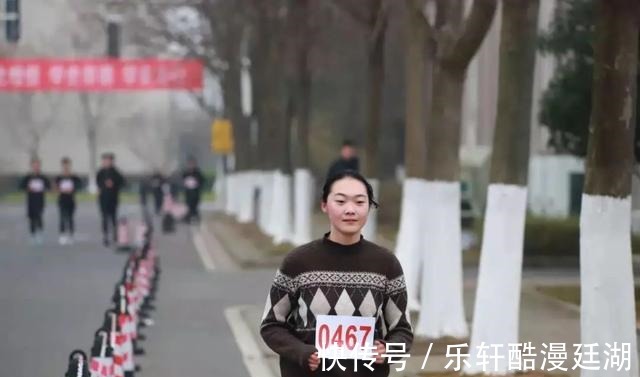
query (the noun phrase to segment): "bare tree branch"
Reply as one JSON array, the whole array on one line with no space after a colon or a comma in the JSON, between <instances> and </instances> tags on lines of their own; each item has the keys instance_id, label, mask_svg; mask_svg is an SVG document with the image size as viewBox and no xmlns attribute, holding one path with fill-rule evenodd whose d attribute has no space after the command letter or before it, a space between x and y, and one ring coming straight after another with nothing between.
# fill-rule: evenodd
<instances>
[{"instance_id":1,"label":"bare tree branch","mask_svg":"<svg viewBox=\"0 0 640 377\"><path fill-rule=\"evenodd\" d=\"M382 1L378 4L378 8L375 12L376 14L375 23L371 31L369 38L369 42L372 44L380 38L384 33L388 24L389 14L390 13L389 8L390 6L388 2Z\"/></svg>"},{"instance_id":2,"label":"bare tree branch","mask_svg":"<svg viewBox=\"0 0 640 377\"><path fill-rule=\"evenodd\" d=\"M206 103L202 94L203 93L191 91L189 93L191 98L197 103L202 110L206 112L209 116L214 117L218 115L216 111L206 104Z\"/></svg>"},{"instance_id":3,"label":"bare tree branch","mask_svg":"<svg viewBox=\"0 0 640 377\"><path fill-rule=\"evenodd\" d=\"M497 4L497 0L474 0L470 14L464 22L462 32L457 35L452 43L443 46L443 50L441 55L442 59L462 68L468 64L482 42L494 16Z\"/></svg>"},{"instance_id":4,"label":"bare tree branch","mask_svg":"<svg viewBox=\"0 0 640 377\"><path fill-rule=\"evenodd\" d=\"M353 1L349 0L334 0L330 2L330 3L349 15L352 19L363 25L370 25L370 20L369 15L365 15L360 11L362 2L358 1L356 6Z\"/></svg>"}]
</instances>

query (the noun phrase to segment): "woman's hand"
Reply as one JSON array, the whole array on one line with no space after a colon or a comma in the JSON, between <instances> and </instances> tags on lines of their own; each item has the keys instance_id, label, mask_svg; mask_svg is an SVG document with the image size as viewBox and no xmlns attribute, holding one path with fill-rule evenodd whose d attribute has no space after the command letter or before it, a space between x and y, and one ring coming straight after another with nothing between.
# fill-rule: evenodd
<instances>
[{"instance_id":1,"label":"woman's hand","mask_svg":"<svg viewBox=\"0 0 640 377\"><path fill-rule=\"evenodd\" d=\"M318 356L318 352L313 352L315 353L311 354L308 360L309 367L311 371L316 371L320 364L320 360Z\"/></svg>"},{"instance_id":2,"label":"woman's hand","mask_svg":"<svg viewBox=\"0 0 640 377\"><path fill-rule=\"evenodd\" d=\"M383 364L385 360L383 356L382 355L386 353L386 348L385 344L378 340L374 340L374 346L376 347L375 356L376 358L375 363L378 364Z\"/></svg>"}]
</instances>

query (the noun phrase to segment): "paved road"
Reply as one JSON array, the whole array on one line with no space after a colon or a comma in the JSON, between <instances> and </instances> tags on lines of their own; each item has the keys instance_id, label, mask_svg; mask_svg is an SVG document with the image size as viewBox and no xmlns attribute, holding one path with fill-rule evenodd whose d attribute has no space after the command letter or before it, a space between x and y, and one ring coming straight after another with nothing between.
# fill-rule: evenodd
<instances>
[{"instance_id":1,"label":"paved road","mask_svg":"<svg viewBox=\"0 0 640 377\"><path fill-rule=\"evenodd\" d=\"M41 246L31 246L26 243L27 229L23 206L0 206L0 340L0 376L52 377L64 375L68 353L77 347L89 351L94 331L101 322L115 283L123 267L125 256L103 247L100 242L99 227L95 205L88 203L79 206L77 218L78 242L72 246L57 245L57 209L51 205L47 208L45 220L45 243ZM157 235L154 239L163 267L155 316L156 325L146 331L147 339L143 344L148 354L138 359L143 369L138 375L154 377L199 376L244 377L248 375L224 315L224 309L231 306L263 302L273 271L239 272L206 270L193 246L190 230L183 226L173 235ZM124 208L124 212L137 217L138 211L134 206Z\"/></svg>"}]
</instances>

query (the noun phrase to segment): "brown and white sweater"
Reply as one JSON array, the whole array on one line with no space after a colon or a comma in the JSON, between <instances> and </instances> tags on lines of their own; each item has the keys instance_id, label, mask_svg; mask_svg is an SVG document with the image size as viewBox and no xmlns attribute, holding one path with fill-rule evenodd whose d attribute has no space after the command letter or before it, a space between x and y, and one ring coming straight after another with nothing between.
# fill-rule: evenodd
<instances>
[{"instance_id":1,"label":"brown and white sweater","mask_svg":"<svg viewBox=\"0 0 640 377\"><path fill-rule=\"evenodd\" d=\"M412 330L407 312L407 292L402 269L398 260L390 251L363 239L353 245L342 245L329 240L328 233L323 238L299 247L289 253L278 270L268 295L262 319L261 334L266 344L280 355L281 377L328 376L388 376L390 367L386 364L373 364L375 371L371 371L362 366L358 367L358 373L354 373L353 361L342 360L341 364L347 369L343 372L337 366L328 371L317 370L311 373L307 363L309 357L315 350L315 328L317 315L342 315L375 317L376 321L374 339L389 343L404 343L408 354L413 338Z\"/></svg>"}]
</instances>

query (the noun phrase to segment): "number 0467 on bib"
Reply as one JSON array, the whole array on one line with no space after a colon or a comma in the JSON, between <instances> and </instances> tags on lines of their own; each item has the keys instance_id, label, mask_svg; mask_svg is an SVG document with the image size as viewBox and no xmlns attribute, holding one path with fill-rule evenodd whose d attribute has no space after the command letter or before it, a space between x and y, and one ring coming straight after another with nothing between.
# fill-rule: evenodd
<instances>
[{"instance_id":1,"label":"number 0467 on bib","mask_svg":"<svg viewBox=\"0 0 640 377\"><path fill-rule=\"evenodd\" d=\"M373 336L374 334L375 318L371 317L343 316L325 315L318 315L316 319L315 344L320 358L343 359L361 359L371 357L371 352L374 342Z\"/></svg>"}]
</instances>

